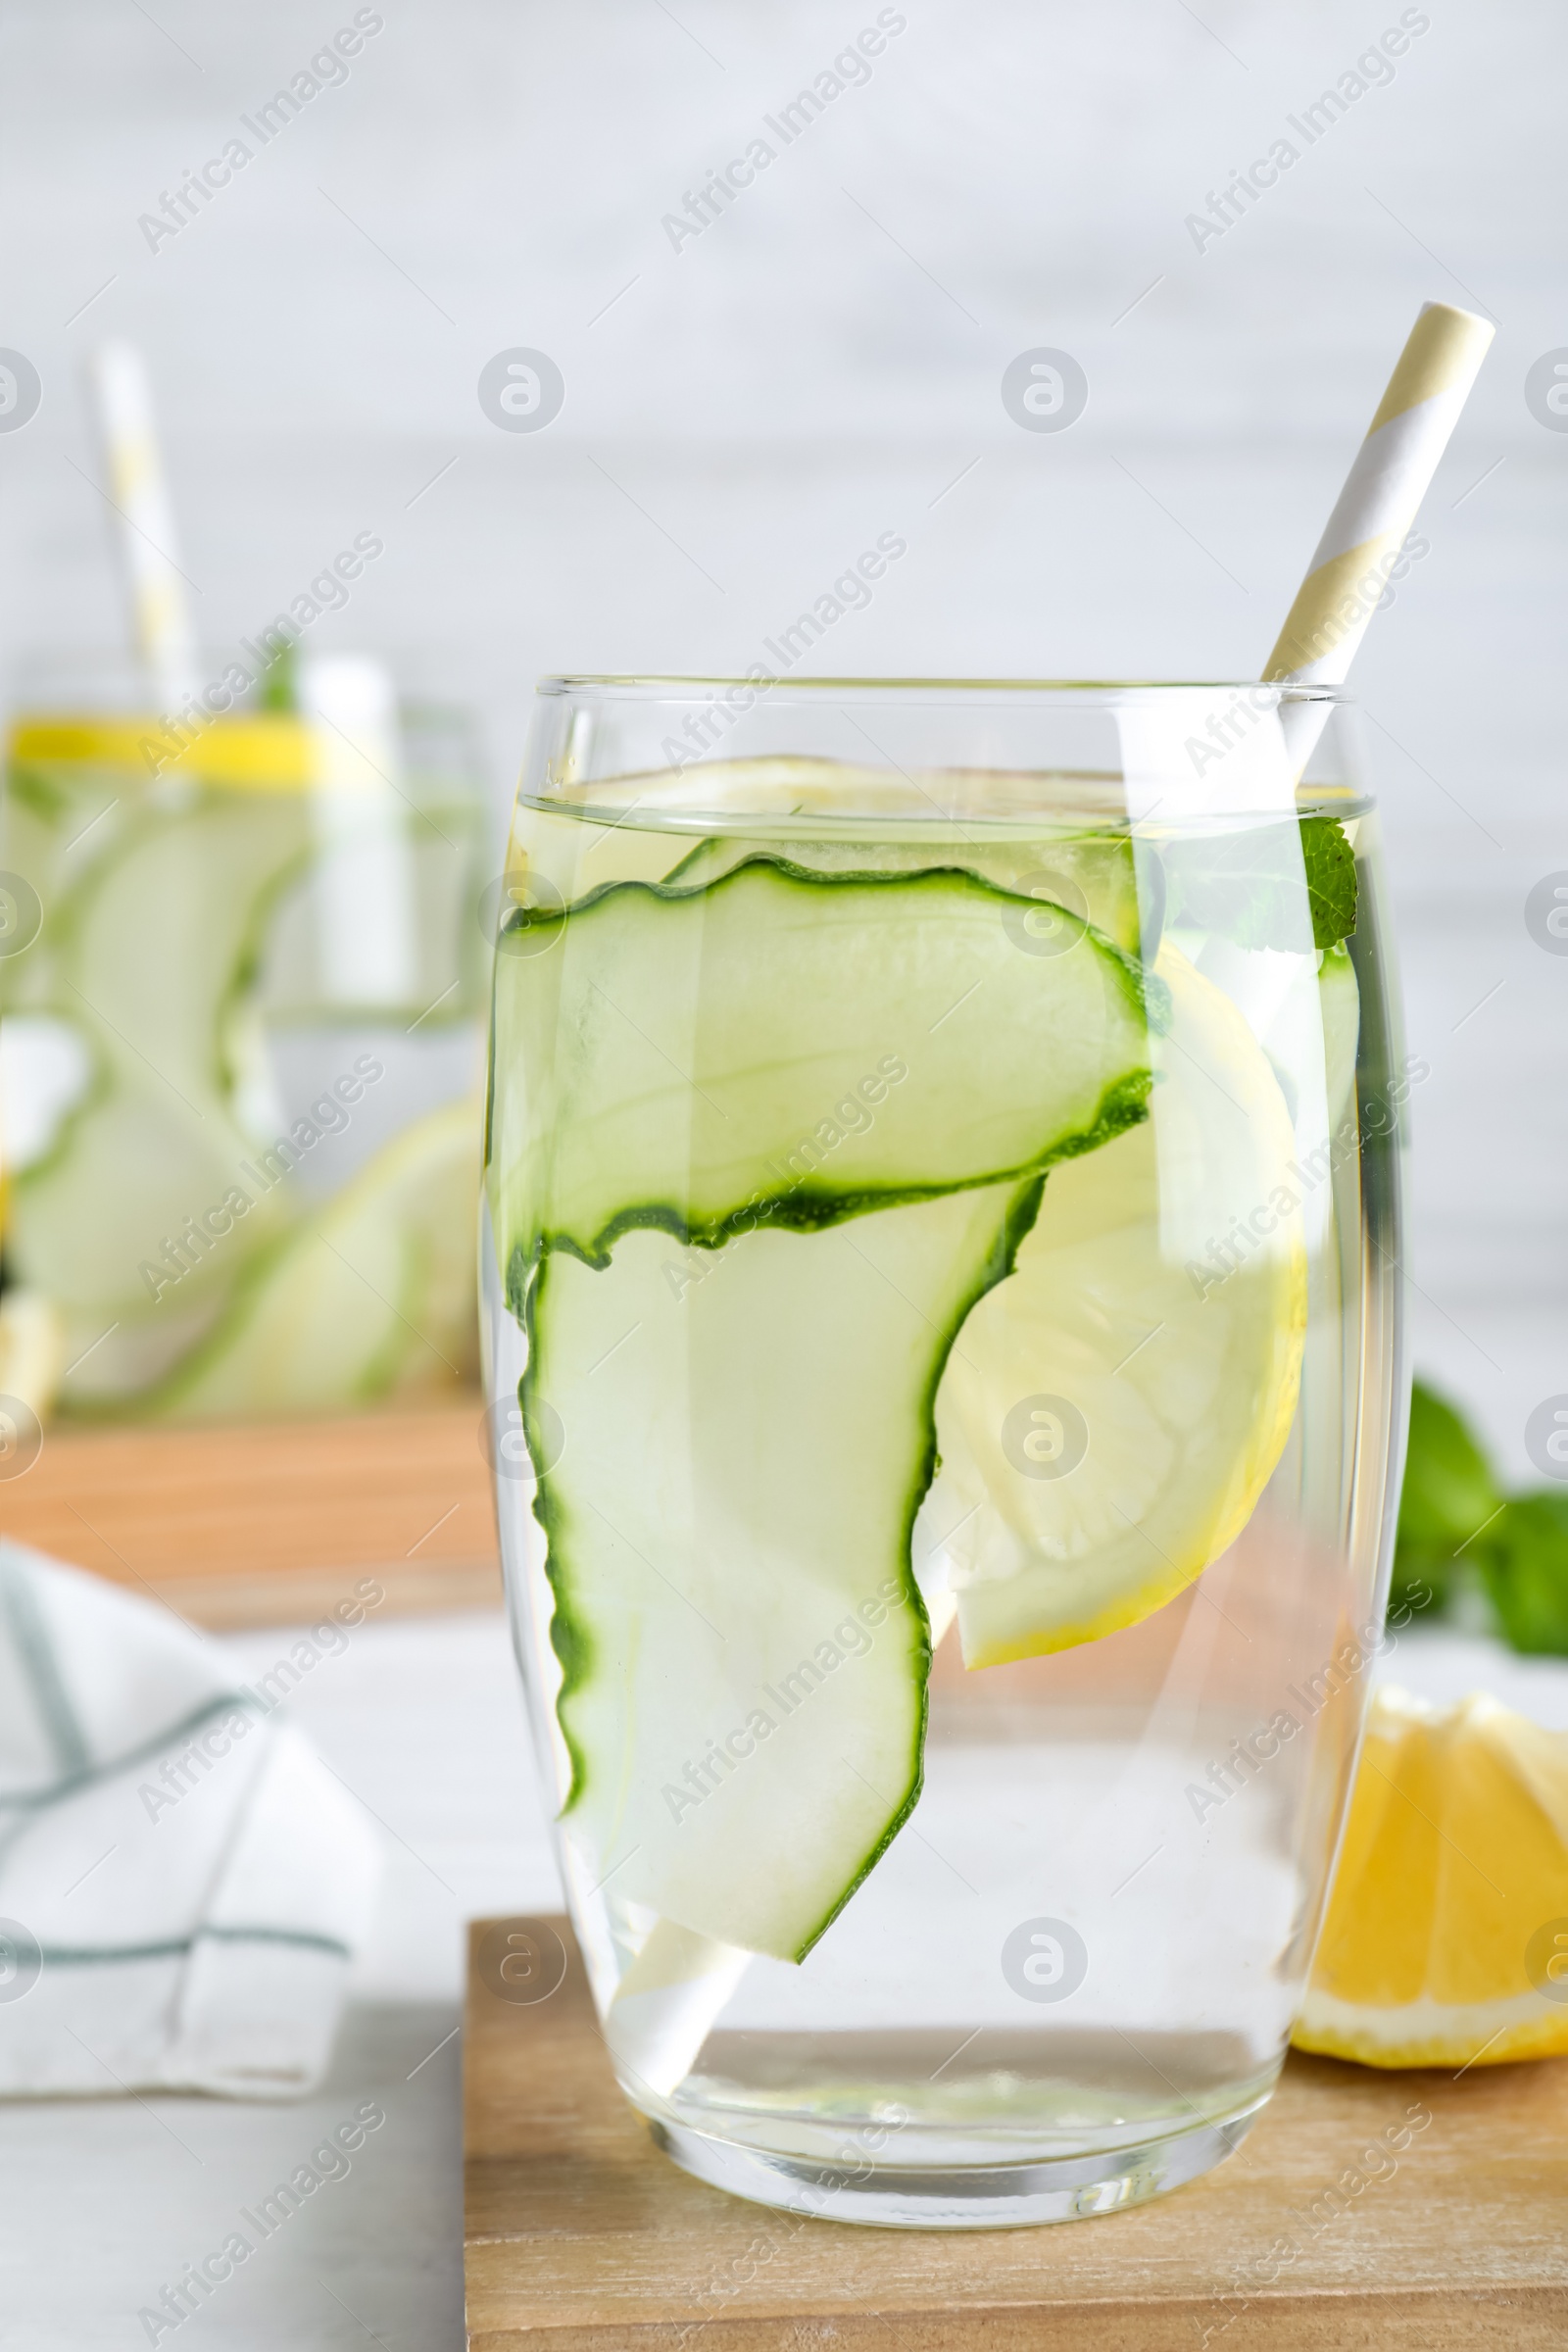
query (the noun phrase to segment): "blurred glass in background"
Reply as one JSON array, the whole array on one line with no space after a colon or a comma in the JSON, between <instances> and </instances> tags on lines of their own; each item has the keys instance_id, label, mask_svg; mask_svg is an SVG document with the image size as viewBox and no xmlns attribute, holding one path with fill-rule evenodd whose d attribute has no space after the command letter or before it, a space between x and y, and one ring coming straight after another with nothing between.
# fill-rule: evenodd
<instances>
[{"instance_id":1,"label":"blurred glass in background","mask_svg":"<svg viewBox=\"0 0 1568 2352\"><path fill-rule=\"evenodd\" d=\"M287 649L248 684L244 660L211 668L216 690L168 719L139 705L135 670L101 662L25 685L13 702L0 810L0 858L14 906L0 962L0 1101L7 1165L3 1273L13 1326L21 1307L34 1409L199 1418L344 1408L470 1376L483 944L474 916L487 823L473 742L461 712L398 702L389 670L365 656L294 661Z\"/></svg>"},{"instance_id":2,"label":"blurred glass in background","mask_svg":"<svg viewBox=\"0 0 1568 2352\"><path fill-rule=\"evenodd\" d=\"M111 341L94 351L88 371L134 647L129 661L84 655L41 662L14 683L0 801L0 1170L4 1170L0 1389L28 1410L198 1419L343 1409L471 1376L482 956L474 909L486 828L474 740L461 712L400 699L391 669L378 659L301 646L308 627L383 550L374 533L361 533L305 595L227 656L198 659L143 360L134 346Z\"/></svg>"}]
</instances>

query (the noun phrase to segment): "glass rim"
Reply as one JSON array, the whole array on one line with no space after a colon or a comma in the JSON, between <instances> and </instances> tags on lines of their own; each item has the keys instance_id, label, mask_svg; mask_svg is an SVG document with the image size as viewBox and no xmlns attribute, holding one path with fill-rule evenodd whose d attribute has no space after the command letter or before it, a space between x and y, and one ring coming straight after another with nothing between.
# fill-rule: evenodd
<instances>
[{"instance_id":1,"label":"glass rim","mask_svg":"<svg viewBox=\"0 0 1568 2352\"><path fill-rule=\"evenodd\" d=\"M726 693L738 689L787 696L798 692L815 700L846 693L921 694L1083 698L1105 697L1150 698L1192 692L1265 693L1280 700L1350 706L1356 699L1341 684L1245 678L1048 678L853 675L778 677L757 666L745 674L625 673L546 673L535 682L535 694L544 697L566 696L579 692L621 693L636 699L691 699L697 694Z\"/></svg>"}]
</instances>

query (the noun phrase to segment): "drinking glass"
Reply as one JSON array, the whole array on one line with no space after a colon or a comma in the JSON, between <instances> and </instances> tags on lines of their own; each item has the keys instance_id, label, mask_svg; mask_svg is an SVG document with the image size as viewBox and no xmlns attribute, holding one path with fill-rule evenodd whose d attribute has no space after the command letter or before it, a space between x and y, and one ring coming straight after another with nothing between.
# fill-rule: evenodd
<instances>
[{"instance_id":1,"label":"drinking glass","mask_svg":"<svg viewBox=\"0 0 1568 2352\"><path fill-rule=\"evenodd\" d=\"M1272 2091L1311 1962L1380 1644L1403 1417L1397 1280L1403 1107L1425 1067L1401 1053L1374 808L1343 693L1274 685L745 679L547 678L518 788L496 947L487 1150L484 1348L509 1602L571 1914L619 2082L675 2161L710 2183L767 2203L883 2226L990 2227L1105 2213L1180 2185L1232 2152Z\"/></svg>"},{"instance_id":2,"label":"drinking glass","mask_svg":"<svg viewBox=\"0 0 1568 2352\"><path fill-rule=\"evenodd\" d=\"M78 1414L201 1420L348 1409L406 1389L448 1384L472 1357L474 1273L466 1225L478 1163L485 944L473 917L489 830L472 741L463 712L400 702L382 664L347 655L303 662L291 708L246 700L246 664L213 665L208 693L173 719L151 710L145 682L127 665L88 657L53 663L15 688L0 780L0 1121L5 1128L4 1275L48 1318L53 1368L36 1402Z\"/></svg>"}]
</instances>

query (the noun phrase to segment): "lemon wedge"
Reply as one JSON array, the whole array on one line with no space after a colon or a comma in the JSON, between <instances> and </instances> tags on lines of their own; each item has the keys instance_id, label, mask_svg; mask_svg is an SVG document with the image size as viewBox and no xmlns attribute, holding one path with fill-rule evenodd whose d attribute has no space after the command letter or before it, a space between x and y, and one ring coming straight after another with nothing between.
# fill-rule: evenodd
<instances>
[{"instance_id":1,"label":"lemon wedge","mask_svg":"<svg viewBox=\"0 0 1568 2352\"><path fill-rule=\"evenodd\" d=\"M1442 1711L1398 1690L1384 1689L1374 1698L1329 1908L1295 2042L1299 2048L1385 2068L1486 2065L1568 2051L1568 1737L1545 1731L1482 1694Z\"/></svg>"},{"instance_id":2,"label":"lemon wedge","mask_svg":"<svg viewBox=\"0 0 1568 2352\"><path fill-rule=\"evenodd\" d=\"M941 1472L927 1506L956 1603L965 1664L974 1668L1062 1649L1130 1626L1169 1601L1229 1545L1247 1523L1285 1445L1297 1407L1306 1317L1306 1256L1291 1117L1271 1063L1232 1001L1167 943L1155 968L1171 994L1169 1026L1152 1042L1156 1077L1146 1123L1049 1174L1042 1210L1009 1277L984 1296L962 1326L939 1389L936 1414Z\"/></svg>"}]
</instances>

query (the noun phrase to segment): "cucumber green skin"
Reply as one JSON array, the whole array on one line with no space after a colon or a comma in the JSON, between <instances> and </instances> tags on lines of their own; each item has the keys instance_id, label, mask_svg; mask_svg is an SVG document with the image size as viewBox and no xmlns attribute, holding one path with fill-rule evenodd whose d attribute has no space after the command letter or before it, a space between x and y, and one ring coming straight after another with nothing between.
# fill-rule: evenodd
<instances>
[{"instance_id":1,"label":"cucumber green skin","mask_svg":"<svg viewBox=\"0 0 1568 2352\"><path fill-rule=\"evenodd\" d=\"M507 958L498 955L491 1032L485 1145L493 1220L506 1297L518 1319L531 1268L548 1250L564 1250L599 1269L608 1265L614 1241L626 1231L656 1226L688 1246L714 1248L765 1221L808 1233L878 1209L943 1197L959 1186L950 1182L846 1188L807 1181L760 1189L725 1212L704 1217L669 1200L631 1203L590 1233L573 1232L534 1217L532 1201L516 1216L515 1171L499 1168L495 1057ZM597 906L633 897L674 903L710 896L759 868L814 891L831 892L848 885L906 891L939 890L956 882L1005 907L1027 903L959 865L931 866L912 874L850 871L825 874L764 853L747 858L709 882L687 890L666 883L613 882L596 888L564 910L514 917L507 929L534 931L548 942L540 956L555 954L569 924ZM1135 1070L1108 1086L1085 1130L1013 1163L975 1171L962 1183L965 1188L1026 1178L1064 1158L1094 1148L1142 1119L1152 1079L1148 1070ZM1113 943L1090 928L1083 943L1099 953L1125 992L1128 1010L1139 1027L1164 1027L1166 995L1159 980Z\"/></svg>"}]
</instances>

